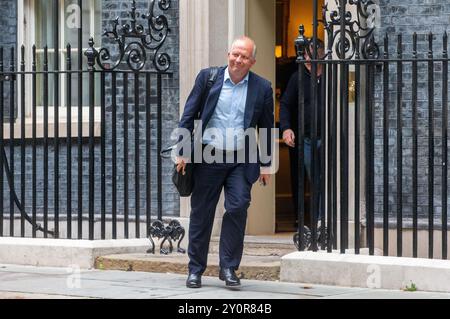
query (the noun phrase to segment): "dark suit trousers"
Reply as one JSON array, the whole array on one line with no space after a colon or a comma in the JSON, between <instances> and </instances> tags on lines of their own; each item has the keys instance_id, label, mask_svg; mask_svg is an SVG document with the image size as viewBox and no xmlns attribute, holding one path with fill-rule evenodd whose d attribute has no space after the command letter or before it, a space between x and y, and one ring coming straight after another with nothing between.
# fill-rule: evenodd
<instances>
[{"instance_id":1,"label":"dark suit trousers","mask_svg":"<svg viewBox=\"0 0 450 319\"><path fill-rule=\"evenodd\" d=\"M225 212L222 223L219 252L220 258L220 267L238 269L242 257L247 215L247 210L250 204L251 194L251 185L245 177L245 164L239 164L215 163L211 164L201 163L203 164L195 164L194 173L194 186L191 198L191 208L188 251L189 259L189 273L201 274L206 270L209 246L216 208L222 189L224 189L225 197Z\"/></svg>"},{"instance_id":2,"label":"dark suit trousers","mask_svg":"<svg viewBox=\"0 0 450 319\"><path fill-rule=\"evenodd\" d=\"M298 207L298 175L299 169L298 148L296 147L294 148L289 148L290 165L291 173L291 180L292 194L294 210L295 217L297 217ZM311 183L311 172L313 168L312 161L312 152L311 141L309 138L305 138L304 149L304 166L307 178L309 183ZM318 211L315 212L315 217L318 219L323 216L323 211L321 203L321 198L322 194L319 192L318 196L319 206ZM315 167L315 172L316 176L322 177L320 173L320 158L319 158ZM319 139L318 143L320 148L321 143Z\"/></svg>"}]
</instances>

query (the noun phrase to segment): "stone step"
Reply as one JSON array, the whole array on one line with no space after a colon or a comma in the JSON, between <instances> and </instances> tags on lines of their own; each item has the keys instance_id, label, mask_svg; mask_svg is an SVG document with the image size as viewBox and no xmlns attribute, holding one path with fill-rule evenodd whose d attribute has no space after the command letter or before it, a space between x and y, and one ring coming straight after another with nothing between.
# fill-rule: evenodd
<instances>
[{"instance_id":1,"label":"stone step","mask_svg":"<svg viewBox=\"0 0 450 319\"><path fill-rule=\"evenodd\" d=\"M288 233L284 234L271 236L246 236L244 242L244 253L240 268L237 272L238 276L243 279L249 279L273 281L279 280L281 257L296 251L292 238L293 234ZM167 255L163 255L158 252L155 254L126 254L102 256L96 259L96 269L151 272L166 273L187 274L188 256L184 254L175 253ZM205 272L206 276L218 276L219 268L219 245L220 237L212 237L210 245L210 253L208 259L209 266Z\"/></svg>"},{"instance_id":2,"label":"stone step","mask_svg":"<svg viewBox=\"0 0 450 319\"><path fill-rule=\"evenodd\" d=\"M146 272L167 273L184 274L188 274L188 258L186 254L173 253L169 255L151 254L123 254L98 257L95 263L95 268L102 270L111 270L134 271ZM281 258L277 256L243 256L240 268L236 273L242 279L249 279L271 281L279 281ZM219 272L219 256L216 254L210 254L208 258L208 267L204 274L206 276L213 276L217 277Z\"/></svg>"},{"instance_id":3,"label":"stone step","mask_svg":"<svg viewBox=\"0 0 450 319\"><path fill-rule=\"evenodd\" d=\"M287 234L272 236L246 236L244 243L244 256L276 256L280 257L296 251L296 249L293 240L293 234L287 233ZM220 237L213 237L210 244L209 253L214 254L219 254L219 245Z\"/></svg>"}]
</instances>

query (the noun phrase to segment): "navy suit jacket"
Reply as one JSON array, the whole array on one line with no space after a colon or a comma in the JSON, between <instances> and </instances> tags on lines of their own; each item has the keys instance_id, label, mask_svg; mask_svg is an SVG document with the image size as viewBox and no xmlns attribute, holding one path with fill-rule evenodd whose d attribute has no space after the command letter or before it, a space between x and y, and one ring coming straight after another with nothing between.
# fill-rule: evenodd
<instances>
[{"instance_id":1,"label":"navy suit jacket","mask_svg":"<svg viewBox=\"0 0 450 319\"><path fill-rule=\"evenodd\" d=\"M264 128L269 130L266 143L267 147L267 155L272 155L272 138L271 130L274 125L274 112L273 91L270 82L254 73L250 71L249 75L247 95L244 120L244 130L251 128L255 128L259 129ZM201 70L197 77L193 88L187 100L183 115L180 121L179 127L188 129L192 133L194 129L194 120L200 120L196 117L201 110L202 132L204 132L218 102L224 80L224 72L227 67L220 67L217 78L208 95L203 106L201 105L209 76L209 69ZM253 184L260 177L260 166L270 166L272 162L264 163L260 163L259 150L257 155L258 163L246 163L246 177L249 182Z\"/></svg>"}]
</instances>

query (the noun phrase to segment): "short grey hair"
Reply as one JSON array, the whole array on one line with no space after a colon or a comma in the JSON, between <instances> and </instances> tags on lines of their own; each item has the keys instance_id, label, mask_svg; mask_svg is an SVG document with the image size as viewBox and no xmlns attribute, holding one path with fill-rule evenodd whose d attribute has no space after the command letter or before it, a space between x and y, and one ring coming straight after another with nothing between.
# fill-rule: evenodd
<instances>
[{"instance_id":1,"label":"short grey hair","mask_svg":"<svg viewBox=\"0 0 450 319\"><path fill-rule=\"evenodd\" d=\"M246 36L241 36L237 38L233 41L233 42L231 46L230 51L231 53L231 51L237 42L242 41L247 41L251 42L253 47L252 56L253 59L256 59L257 49L256 44L254 40Z\"/></svg>"}]
</instances>

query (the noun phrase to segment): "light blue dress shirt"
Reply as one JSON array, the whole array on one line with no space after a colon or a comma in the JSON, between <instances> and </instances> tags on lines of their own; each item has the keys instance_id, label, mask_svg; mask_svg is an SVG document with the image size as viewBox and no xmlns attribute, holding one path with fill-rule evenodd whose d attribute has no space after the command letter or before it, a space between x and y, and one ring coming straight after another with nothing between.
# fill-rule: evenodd
<instances>
[{"instance_id":1,"label":"light blue dress shirt","mask_svg":"<svg viewBox=\"0 0 450 319\"><path fill-rule=\"evenodd\" d=\"M224 80L223 85L216 108L207 126L203 135L203 143L211 145L218 149L229 151L239 150L243 148L244 144L244 123L245 109L247 97L249 73L241 82L235 84L231 79L227 67L224 72Z\"/></svg>"}]
</instances>

